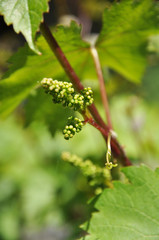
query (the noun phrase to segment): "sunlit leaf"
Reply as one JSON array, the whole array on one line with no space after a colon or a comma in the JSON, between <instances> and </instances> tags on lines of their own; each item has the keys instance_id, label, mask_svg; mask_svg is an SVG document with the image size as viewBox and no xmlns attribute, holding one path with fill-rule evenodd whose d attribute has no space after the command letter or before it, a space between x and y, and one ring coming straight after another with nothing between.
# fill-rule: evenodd
<instances>
[{"instance_id":1,"label":"sunlit leaf","mask_svg":"<svg viewBox=\"0 0 159 240\"><path fill-rule=\"evenodd\" d=\"M154 4L152 0L146 0L136 1L128 0L124 0L119 3L114 4L111 8L104 11L103 22L103 27L96 44L99 54L102 65L106 65L120 73L130 80L136 82L140 81L146 65L146 45L149 37L153 34L158 33L159 26L157 9Z\"/></svg>"},{"instance_id":2,"label":"sunlit leaf","mask_svg":"<svg viewBox=\"0 0 159 240\"><path fill-rule=\"evenodd\" d=\"M4 19L7 24L13 24L14 29L17 33L21 32L23 34L29 45L32 50L37 51L37 50L34 44L35 35L39 27L40 22L43 20L43 15L42 17L43 12L49 11L48 10L48 3L47 5L48 0L42 0L38 1L34 0L25 0L21 1L17 0L0 0L0 14L4 15Z\"/></svg>"},{"instance_id":3,"label":"sunlit leaf","mask_svg":"<svg viewBox=\"0 0 159 240\"><path fill-rule=\"evenodd\" d=\"M124 168L123 171L126 176L130 182L129 184L124 184L120 182L114 182L114 189L106 189L102 194L97 202L95 206L99 212L94 213L92 218L88 226L88 231L90 234L83 239L88 240L88 239L99 240L107 239L112 240L143 240L147 239L150 240L154 240L159 238L159 204L158 200L159 196L159 190L158 186L159 178L159 173L158 169L154 172L145 166L139 167L132 167Z\"/></svg>"},{"instance_id":4,"label":"sunlit leaf","mask_svg":"<svg viewBox=\"0 0 159 240\"><path fill-rule=\"evenodd\" d=\"M31 92L35 87L39 86L39 82L45 77L51 77L55 79L62 80L68 80L63 69L53 53L46 42L43 37L40 37L37 42L38 48L43 55L37 55L30 50L26 46L18 51L10 60L11 66L7 73L5 74L4 78L0 83L0 116L5 117L16 108ZM82 79L88 77L88 72L95 71L90 68L92 70L87 69L86 62L89 66L93 63L91 58L89 58L90 53L86 50L89 48L89 44L81 40L81 36L80 35L81 29L76 23L72 22L70 27L65 27L59 26L54 34L59 43L61 47L65 53L71 64L76 70L77 73Z\"/></svg>"}]
</instances>

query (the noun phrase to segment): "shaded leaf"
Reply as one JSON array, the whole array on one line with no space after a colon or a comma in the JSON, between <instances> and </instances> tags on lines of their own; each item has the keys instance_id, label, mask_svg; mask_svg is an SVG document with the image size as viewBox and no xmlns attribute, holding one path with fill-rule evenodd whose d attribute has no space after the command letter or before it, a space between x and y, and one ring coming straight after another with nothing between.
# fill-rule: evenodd
<instances>
[{"instance_id":1,"label":"shaded leaf","mask_svg":"<svg viewBox=\"0 0 159 240\"><path fill-rule=\"evenodd\" d=\"M67 118L73 114L71 110L69 111L68 109L58 105L59 104L53 104L52 100L50 95L46 95L43 89L42 88L38 89L34 92L34 93L29 96L26 103L24 107L25 115L25 125L29 125L32 121L40 121L45 123L48 127L51 133L53 134L60 129L60 131L62 131L67 122Z\"/></svg>"}]
</instances>

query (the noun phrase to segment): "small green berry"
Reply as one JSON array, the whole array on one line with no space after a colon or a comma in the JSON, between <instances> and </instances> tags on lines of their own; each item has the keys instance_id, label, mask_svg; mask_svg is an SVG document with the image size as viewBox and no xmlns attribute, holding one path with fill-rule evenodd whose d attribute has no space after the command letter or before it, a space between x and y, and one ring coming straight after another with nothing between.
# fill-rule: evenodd
<instances>
[{"instance_id":1,"label":"small green berry","mask_svg":"<svg viewBox=\"0 0 159 240\"><path fill-rule=\"evenodd\" d=\"M64 138L67 139L71 138L75 135L76 131L77 133L81 131L83 126L83 124L81 120L75 117L69 117L68 120L68 124L66 125L64 131L63 129Z\"/></svg>"},{"instance_id":2,"label":"small green berry","mask_svg":"<svg viewBox=\"0 0 159 240\"><path fill-rule=\"evenodd\" d=\"M52 99L54 103L63 103L61 104L65 107L69 107L75 111L83 111L89 106L93 103L93 93L90 87L82 89L81 92L82 93L75 93L72 83L65 82L54 80L53 80L50 78L44 78L41 82L42 85L46 92L52 95Z\"/></svg>"}]
</instances>

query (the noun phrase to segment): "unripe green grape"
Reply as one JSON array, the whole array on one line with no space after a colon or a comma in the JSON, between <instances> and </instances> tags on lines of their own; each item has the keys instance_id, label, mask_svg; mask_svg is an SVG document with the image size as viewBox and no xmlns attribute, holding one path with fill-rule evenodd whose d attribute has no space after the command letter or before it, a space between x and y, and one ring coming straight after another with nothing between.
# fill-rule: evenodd
<instances>
[{"instance_id":1,"label":"unripe green grape","mask_svg":"<svg viewBox=\"0 0 159 240\"><path fill-rule=\"evenodd\" d=\"M69 107L75 111L85 111L86 107L90 106L93 102L93 93L90 87L82 89L81 92L81 94L77 93L76 94L72 84L72 83L65 82L54 80L53 80L50 78L44 78L41 82L42 86L44 87L45 91L51 95L53 99L52 99L54 103L63 103L61 104L65 107L67 106Z\"/></svg>"},{"instance_id":2,"label":"unripe green grape","mask_svg":"<svg viewBox=\"0 0 159 240\"><path fill-rule=\"evenodd\" d=\"M76 131L77 133L81 131L83 126L83 122L79 119L75 117L69 117L68 120L68 124L66 125L64 130L63 131L64 137L67 141L70 137L71 138L75 135Z\"/></svg>"}]
</instances>

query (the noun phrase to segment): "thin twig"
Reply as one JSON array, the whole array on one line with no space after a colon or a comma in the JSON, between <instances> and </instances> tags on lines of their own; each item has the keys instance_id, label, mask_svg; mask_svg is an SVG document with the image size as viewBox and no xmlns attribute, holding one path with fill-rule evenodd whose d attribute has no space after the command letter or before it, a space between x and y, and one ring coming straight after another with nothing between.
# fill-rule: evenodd
<instances>
[{"instance_id":1,"label":"thin twig","mask_svg":"<svg viewBox=\"0 0 159 240\"><path fill-rule=\"evenodd\" d=\"M100 89L102 101L103 103L106 115L106 117L108 125L109 128L112 129L112 123L110 115L108 100L107 93L105 87L104 80L101 67L99 59L98 53L95 47L91 47L91 53L93 57L94 62L97 74L99 82Z\"/></svg>"},{"instance_id":2,"label":"thin twig","mask_svg":"<svg viewBox=\"0 0 159 240\"><path fill-rule=\"evenodd\" d=\"M50 30L45 24L46 23L42 23L40 27L41 32L43 35L48 44L59 61L63 67L66 73L69 77L75 88L79 93L84 87L80 81L74 70L68 61L59 45L58 44L56 40L52 34ZM123 149L114 137L111 140L112 151L115 157L116 157L121 160L122 164L125 166L127 166L132 165L128 158L126 156ZM104 132L102 132L102 134L107 143L107 138L110 130L109 128L104 122L94 104L93 104L87 108L89 109L89 110L97 124L104 130Z\"/></svg>"}]
</instances>

